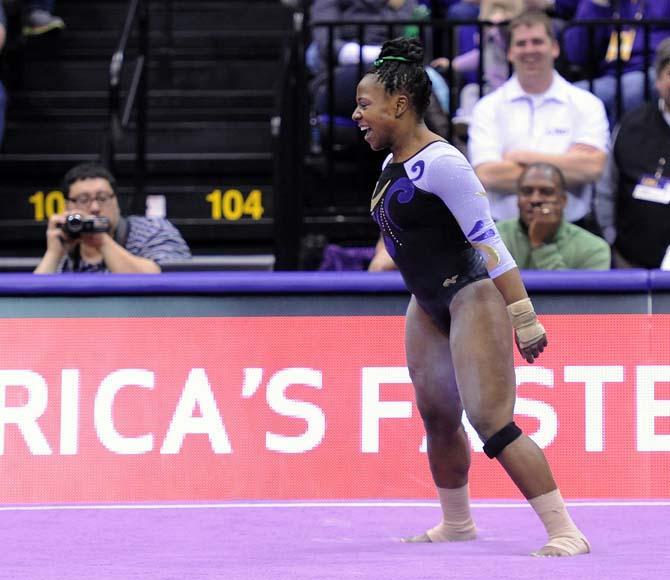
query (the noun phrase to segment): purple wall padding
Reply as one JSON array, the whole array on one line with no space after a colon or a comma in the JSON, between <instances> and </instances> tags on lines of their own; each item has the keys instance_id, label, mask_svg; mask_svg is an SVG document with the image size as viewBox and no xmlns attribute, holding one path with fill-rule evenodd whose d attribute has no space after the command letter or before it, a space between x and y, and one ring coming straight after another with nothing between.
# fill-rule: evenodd
<instances>
[{"instance_id":1,"label":"purple wall padding","mask_svg":"<svg viewBox=\"0 0 670 580\"><path fill-rule=\"evenodd\" d=\"M591 271L582 270L559 271L523 271L523 280L529 292L546 292L561 293L584 292L609 292L613 293L634 292L644 292L650 289L650 271L642 269L633 269L629 270Z\"/></svg>"},{"instance_id":2,"label":"purple wall padding","mask_svg":"<svg viewBox=\"0 0 670 580\"><path fill-rule=\"evenodd\" d=\"M26 273L0 274L0 295L11 296L46 295L122 295L133 294L180 295L244 294L355 293L396 293L405 291L404 283L397 272L377 273L355 272L170 272L157 275L129 274L103 275L72 274L36 275ZM574 292L644 292L651 288L670 289L670 272L640 270L621 271L573 271L553 272L531 271L522 272L528 291L565 293Z\"/></svg>"},{"instance_id":3,"label":"purple wall padding","mask_svg":"<svg viewBox=\"0 0 670 580\"><path fill-rule=\"evenodd\" d=\"M653 290L670 290L670 271L654 270L650 272L650 288Z\"/></svg>"},{"instance_id":4,"label":"purple wall padding","mask_svg":"<svg viewBox=\"0 0 670 580\"><path fill-rule=\"evenodd\" d=\"M44 275L22 274L0 274L0 295L112 295L135 294L170 294L201 295L242 293L246 294L299 293L366 293L405 292L405 285L397 272L373 274L363 272L169 272L158 275L128 274L104 275L69 274Z\"/></svg>"}]
</instances>

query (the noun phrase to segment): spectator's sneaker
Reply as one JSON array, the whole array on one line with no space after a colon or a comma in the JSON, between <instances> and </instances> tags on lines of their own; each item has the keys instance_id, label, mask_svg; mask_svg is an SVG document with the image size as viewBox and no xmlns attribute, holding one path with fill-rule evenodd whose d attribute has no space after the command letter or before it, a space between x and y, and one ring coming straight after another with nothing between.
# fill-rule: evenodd
<instances>
[{"instance_id":1,"label":"spectator's sneaker","mask_svg":"<svg viewBox=\"0 0 670 580\"><path fill-rule=\"evenodd\" d=\"M53 15L47 11L43 10L32 10L27 16L22 30L23 36L36 36L58 29L65 29L65 22L59 17Z\"/></svg>"}]
</instances>

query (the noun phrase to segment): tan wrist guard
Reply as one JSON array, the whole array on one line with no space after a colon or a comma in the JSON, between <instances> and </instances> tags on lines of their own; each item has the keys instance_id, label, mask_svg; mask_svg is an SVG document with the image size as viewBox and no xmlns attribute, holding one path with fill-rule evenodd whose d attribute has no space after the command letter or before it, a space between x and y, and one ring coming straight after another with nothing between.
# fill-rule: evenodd
<instances>
[{"instance_id":1,"label":"tan wrist guard","mask_svg":"<svg viewBox=\"0 0 670 580\"><path fill-rule=\"evenodd\" d=\"M538 320L532 304L530 298L525 298L507 306L507 310L512 324L516 332L518 343L520 348L524 348L538 341L545 333L545 329Z\"/></svg>"}]
</instances>

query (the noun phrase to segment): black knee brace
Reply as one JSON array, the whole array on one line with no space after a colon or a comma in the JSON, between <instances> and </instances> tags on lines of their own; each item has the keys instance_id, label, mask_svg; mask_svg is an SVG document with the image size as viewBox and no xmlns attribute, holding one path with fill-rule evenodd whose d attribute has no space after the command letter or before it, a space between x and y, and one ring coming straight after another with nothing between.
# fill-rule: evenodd
<instances>
[{"instance_id":1,"label":"black knee brace","mask_svg":"<svg viewBox=\"0 0 670 580\"><path fill-rule=\"evenodd\" d=\"M505 447L522 435L522 430L512 421L488 439L483 446L483 450L489 458L495 458L502 452Z\"/></svg>"}]
</instances>

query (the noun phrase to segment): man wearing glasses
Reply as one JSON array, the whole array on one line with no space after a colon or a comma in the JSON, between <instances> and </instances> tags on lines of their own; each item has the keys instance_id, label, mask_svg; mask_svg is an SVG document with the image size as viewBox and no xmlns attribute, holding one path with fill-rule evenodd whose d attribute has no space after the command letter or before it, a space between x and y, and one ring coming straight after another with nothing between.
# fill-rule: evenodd
<instances>
[{"instance_id":1,"label":"man wearing glasses","mask_svg":"<svg viewBox=\"0 0 670 580\"><path fill-rule=\"evenodd\" d=\"M67 207L65 212L50 217L46 234L47 246L45 253L35 270L35 274L68 272L157 273L161 272L161 263L190 258L189 248L179 232L168 220L161 218L148 218L141 216L122 217L116 192L116 181L107 169L95 163L76 165L64 176L63 191L67 199ZM86 226L79 234L72 225L83 220L95 225L94 231L87 231ZM77 221L73 222L71 216L75 216Z\"/></svg>"}]
</instances>

